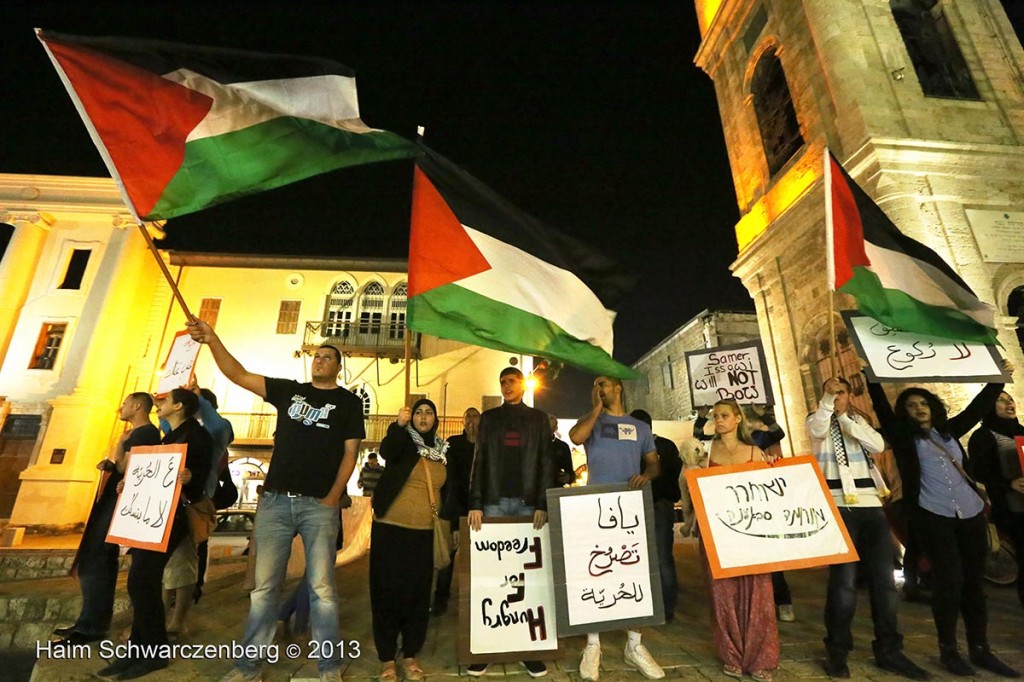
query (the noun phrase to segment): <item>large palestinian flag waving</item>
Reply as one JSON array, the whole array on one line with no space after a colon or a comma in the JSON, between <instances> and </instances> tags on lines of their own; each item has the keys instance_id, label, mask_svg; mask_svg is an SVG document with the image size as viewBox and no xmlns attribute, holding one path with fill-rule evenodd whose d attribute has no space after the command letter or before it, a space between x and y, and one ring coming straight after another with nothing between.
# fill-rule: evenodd
<instances>
[{"instance_id":1,"label":"large palestinian flag waving","mask_svg":"<svg viewBox=\"0 0 1024 682\"><path fill-rule=\"evenodd\" d=\"M937 254L922 244L904 235L846 172L829 151L825 153L826 224L829 277L831 289L855 296L859 311L896 329L955 340L996 344L993 307L981 301L949 265Z\"/></svg>"},{"instance_id":2,"label":"large palestinian flag waving","mask_svg":"<svg viewBox=\"0 0 1024 682\"><path fill-rule=\"evenodd\" d=\"M409 327L414 330L483 347L538 356L561 361L602 375L633 379L637 373L612 359L612 312L606 308L597 292L610 301L631 284L609 261L575 241L553 231L508 203L480 181L429 149L424 148L415 170L409 264Z\"/></svg>"},{"instance_id":3,"label":"large palestinian flag waving","mask_svg":"<svg viewBox=\"0 0 1024 682\"><path fill-rule=\"evenodd\" d=\"M317 58L263 54L130 39L73 36L36 30L110 171L136 218L154 220L183 215L233 198L277 187L340 167L413 156L414 145L392 133L370 129L360 121L354 75L346 66Z\"/></svg>"}]
</instances>

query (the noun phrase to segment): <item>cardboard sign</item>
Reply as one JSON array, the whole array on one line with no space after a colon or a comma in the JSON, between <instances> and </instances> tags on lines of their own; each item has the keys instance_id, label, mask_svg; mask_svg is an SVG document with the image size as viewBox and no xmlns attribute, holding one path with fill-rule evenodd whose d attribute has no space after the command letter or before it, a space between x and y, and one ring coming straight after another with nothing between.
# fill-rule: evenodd
<instances>
[{"instance_id":1,"label":"cardboard sign","mask_svg":"<svg viewBox=\"0 0 1024 682\"><path fill-rule=\"evenodd\" d=\"M858 556L823 476L813 456L802 456L779 461L773 467L762 462L688 470L685 473L713 578L723 578L858 561Z\"/></svg>"},{"instance_id":2,"label":"cardboard sign","mask_svg":"<svg viewBox=\"0 0 1024 682\"><path fill-rule=\"evenodd\" d=\"M685 352L692 405L696 407L709 407L719 400L735 399L739 404L775 404L765 362L763 349L759 339L746 342L708 349Z\"/></svg>"},{"instance_id":3,"label":"cardboard sign","mask_svg":"<svg viewBox=\"0 0 1024 682\"><path fill-rule=\"evenodd\" d=\"M852 311L842 311L847 329L860 357L867 361L866 375L874 382L952 382L956 383L1011 382L1010 376L1003 371L1000 358L994 346L967 342L960 343L945 339L897 330L865 315Z\"/></svg>"},{"instance_id":4,"label":"cardboard sign","mask_svg":"<svg viewBox=\"0 0 1024 682\"><path fill-rule=\"evenodd\" d=\"M188 386L194 377L194 369L201 345L192 339L187 331L181 331L176 333L166 360L164 373L160 380L156 391L156 395L163 395L176 388Z\"/></svg>"},{"instance_id":5,"label":"cardboard sign","mask_svg":"<svg viewBox=\"0 0 1024 682\"><path fill-rule=\"evenodd\" d=\"M627 484L609 484L575 488L549 489L547 495L555 563L556 599L558 610L558 631L561 636L662 624L665 618L654 533L653 502L649 484L638 490L629 490Z\"/></svg>"},{"instance_id":6,"label":"cardboard sign","mask_svg":"<svg viewBox=\"0 0 1024 682\"><path fill-rule=\"evenodd\" d=\"M124 488L118 498L105 542L162 552L166 552L171 528L177 509L181 487L177 482L177 476L184 469L187 444L172 444L157 446L136 446L130 450L125 469Z\"/></svg>"},{"instance_id":7,"label":"cardboard sign","mask_svg":"<svg viewBox=\"0 0 1024 682\"><path fill-rule=\"evenodd\" d=\"M1024 436L1015 436L1015 442L1017 447L1019 460L1021 467L1021 471L1024 472Z\"/></svg>"}]
</instances>

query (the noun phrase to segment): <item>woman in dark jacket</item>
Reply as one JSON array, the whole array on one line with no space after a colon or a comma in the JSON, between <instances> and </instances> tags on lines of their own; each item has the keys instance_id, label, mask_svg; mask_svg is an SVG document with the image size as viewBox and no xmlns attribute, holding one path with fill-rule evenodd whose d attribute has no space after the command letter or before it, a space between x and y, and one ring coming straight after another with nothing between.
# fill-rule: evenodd
<instances>
[{"instance_id":1,"label":"woman in dark jacket","mask_svg":"<svg viewBox=\"0 0 1024 682\"><path fill-rule=\"evenodd\" d=\"M415 658L425 641L429 616L431 587L433 575L433 527L436 510L440 503L440 490L446 479L446 451L449 445L437 435L438 422L434 403L422 398L410 408L404 407L382 441L380 453L387 463L371 500L374 512L370 554L370 591L374 641L382 665L379 680L393 682L398 678L395 663L400 635L402 640L404 680L422 680L425 674Z\"/></svg>"},{"instance_id":2,"label":"woman in dark jacket","mask_svg":"<svg viewBox=\"0 0 1024 682\"><path fill-rule=\"evenodd\" d=\"M913 533L931 562L933 570L932 612L937 631L941 663L955 675L970 676L976 672L959 654L956 636L958 614L963 615L971 663L1005 677L1017 677L1018 673L992 654L987 638L987 613L983 588L983 576L987 544L987 525L983 502L971 477L972 464L958 440L974 427L1002 389L1003 384L988 384L959 415L947 417L946 408L938 397L926 389L914 387L903 390L892 407L880 385L868 382L869 392L883 435L892 447L902 482L904 499Z\"/></svg>"},{"instance_id":3,"label":"woman in dark jacket","mask_svg":"<svg viewBox=\"0 0 1024 682\"><path fill-rule=\"evenodd\" d=\"M167 645L168 641L162 597L162 581L164 569L170 557L180 542L191 542L185 506L188 501L203 498L205 485L212 463L213 444L211 436L194 417L199 407L197 395L185 389L175 389L156 400L158 417L168 422L172 430L163 438L162 444L185 443L187 447L184 470L179 473L177 481L182 485L178 508L175 512L166 552L135 548L131 549L132 560L127 580L127 587L133 611L132 627L129 642L133 645ZM128 656L114 661L99 672L100 676L133 679L167 667L168 659L160 657L146 658ZM123 480L118 489L119 494L124 486Z\"/></svg>"},{"instance_id":4,"label":"woman in dark jacket","mask_svg":"<svg viewBox=\"0 0 1024 682\"><path fill-rule=\"evenodd\" d=\"M1018 565L1017 588L1020 602L1024 607L1024 476L1015 438L1024 436L1024 427L1018 422L1014 398L1004 391L999 394L991 409L982 420L982 425L972 436L968 444L968 450L978 482L984 483L991 502L991 518L999 530L1010 537L1014 547Z\"/></svg>"}]
</instances>

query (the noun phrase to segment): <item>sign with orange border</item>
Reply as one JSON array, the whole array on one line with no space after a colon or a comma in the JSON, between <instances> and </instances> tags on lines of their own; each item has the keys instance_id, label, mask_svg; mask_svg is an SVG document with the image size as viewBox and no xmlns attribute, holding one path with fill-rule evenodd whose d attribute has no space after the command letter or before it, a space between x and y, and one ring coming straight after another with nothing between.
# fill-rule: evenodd
<instances>
[{"instance_id":1,"label":"sign with orange border","mask_svg":"<svg viewBox=\"0 0 1024 682\"><path fill-rule=\"evenodd\" d=\"M1024 436L1016 436L1015 441L1017 448L1018 455L1021 467L1021 471L1024 472Z\"/></svg>"},{"instance_id":2,"label":"sign with orange border","mask_svg":"<svg viewBox=\"0 0 1024 682\"><path fill-rule=\"evenodd\" d=\"M155 446L136 446L131 449L125 466L124 487L118 498L105 542L161 552L166 552L172 525L177 511L181 487L178 483L178 475L185 467L187 444L172 444Z\"/></svg>"},{"instance_id":3,"label":"sign with orange border","mask_svg":"<svg viewBox=\"0 0 1024 682\"><path fill-rule=\"evenodd\" d=\"M194 377L194 369L201 346L199 342L192 339L187 330L177 332L171 344L164 367L164 372L157 386L156 394L162 396L177 388L188 386Z\"/></svg>"},{"instance_id":4,"label":"sign with orange border","mask_svg":"<svg viewBox=\"0 0 1024 682\"><path fill-rule=\"evenodd\" d=\"M712 574L716 579L851 562L859 559L827 484L813 456L801 456L780 460L773 465L754 463L686 470L686 478Z\"/></svg>"}]
</instances>

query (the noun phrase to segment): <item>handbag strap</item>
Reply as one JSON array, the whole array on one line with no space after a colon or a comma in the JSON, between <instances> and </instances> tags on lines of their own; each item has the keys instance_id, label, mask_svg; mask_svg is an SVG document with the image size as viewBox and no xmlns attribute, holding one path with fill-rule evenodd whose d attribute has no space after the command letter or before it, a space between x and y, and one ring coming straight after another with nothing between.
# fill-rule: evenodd
<instances>
[{"instance_id":1,"label":"handbag strap","mask_svg":"<svg viewBox=\"0 0 1024 682\"><path fill-rule=\"evenodd\" d=\"M949 451L945 444L929 435L929 440L938 447L948 460L957 470L968 484L977 490L979 484L968 474L961 464Z\"/></svg>"},{"instance_id":2,"label":"handbag strap","mask_svg":"<svg viewBox=\"0 0 1024 682\"><path fill-rule=\"evenodd\" d=\"M432 478L425 458L421 458L421 462L423 466L427 482L428 490L428 499L432 514L436 518L438 518L436 503L435 501L432 483Z\"/></svg>"}]
</instances>

